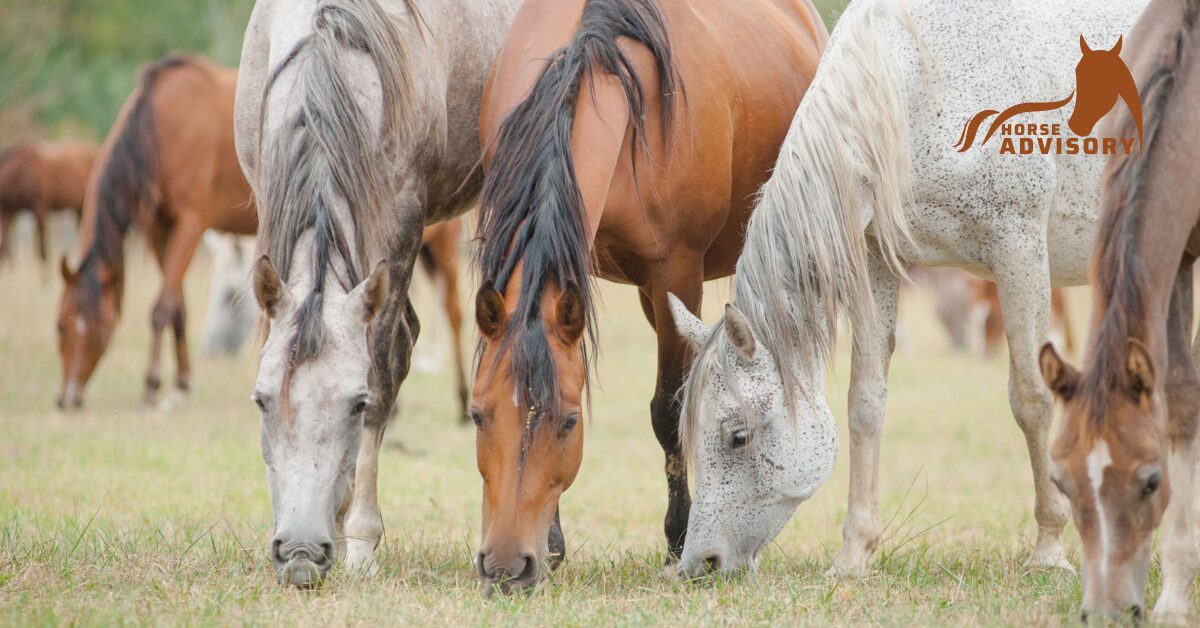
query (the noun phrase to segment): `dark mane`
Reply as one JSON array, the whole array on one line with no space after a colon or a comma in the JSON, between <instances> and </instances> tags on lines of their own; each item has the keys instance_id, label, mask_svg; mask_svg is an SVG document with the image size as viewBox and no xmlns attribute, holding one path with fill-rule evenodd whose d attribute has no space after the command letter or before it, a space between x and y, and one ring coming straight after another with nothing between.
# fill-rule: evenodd
<instances>
[{"instance_id":1,"label":"dark mane","mask_svg":"<svg viewBox=\"0 0 1200 628\"><path fill-rule=\"evenodd\" d=\"M601 70L616 77L624 89L636 142L646 149L644 86L617 41L624 36L645 45L655 56L664 105L662 119L664 131L670 131L677 78L664 20L653 0L590 0L585 4L577 32L568 45L551 55L529 94L501 124L490 169L486 176L480 204L478 232L483 239L475 260L484 281L503 293L521 262L521 297L504 332L497 356L511 349L511 373L529 409L533 409L527 434L533 431L543 416L557 416L560 402L557 370L539 310L545 287L552 282L563 289L574 283L581 291L587 331L583 345L586 364L590 364L589 346L595 339L591 277L593 267L587 235L586 216L571 154L571 133L583 77ZM482 352L482 343L477 350L477 361Z\"/></svg>"},{"instance_id":2,"label":"dark mane","mask_svg":"<svg viewBox=\"0 0 1200 628\"><path fill-rule=\"evenodd\" d=\"M1107 415L1112 391L1127 387L1124 366L1129 338L1146 339L1144 292L1146 273L1138 247L1143 221L1144 174L1160 157L1156 144L1166 109L1173 95L1177 77L1193 60L1187 52L1186 38L1191 35L1200 11L1200 0L1187 0L1179 30L1174 37L1164 40L1161 57L1141 90L1145 121L1145 149L1138 155L1118 155L1111 159L1106 169L1097 244L1092 273L1100 315L1097 332L1092 342L1086 376L1081 384L1080 396L1092 410L1089 414L1097 420ZM1120 131L1127 136L1139 130L1132 116L1124 116Z\"/></svg>"},{"instance_id":3,"label":"dark mane","mask_svg":"<svg viewBox=\"0 0 1200 628\"><path fill-rule=\"evenodd\" d=\"M155 186L159 172L157 131L152 97L157 81L165 70L198 63L193 56L181 53L172 53L145 68L140 75L134 99L103 162L97 164L98 178L95 189L88 191L94 194L93 237L89 247L80 263L81 301L85 313L96 314L102 287L101 270L106 269L121 277L123 269L124 236L139 217L136 212L154 212ZM117 295L119 305L121 290Z\"/></svg>"}]
</instances>

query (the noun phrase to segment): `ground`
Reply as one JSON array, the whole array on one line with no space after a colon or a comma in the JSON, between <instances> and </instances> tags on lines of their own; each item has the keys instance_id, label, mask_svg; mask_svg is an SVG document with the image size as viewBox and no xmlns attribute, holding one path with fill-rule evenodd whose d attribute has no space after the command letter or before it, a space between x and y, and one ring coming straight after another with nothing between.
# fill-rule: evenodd
<instances>
[{"instance_id":1,"label":"ground","mask_svg":"<svg viewBox=\"0 0 1200 628\"><path fill-rule=\"evenodd\" d=\"M18 264L0 269L0 624L270 624L298 620L314 624L442 623L483 625L515 620L539 625L831 623L928 625L1066 623L1075 619L1081 593L1077 576L1061 571L1022 570L1035 530L1030 472L1023 439L1006 404L1006 361L954 354L934 321L928 297L914 289L903 298L903 345L893 364L882 463L882 491L886 538L868 579L839 581L822 576L838 547L847 491L845 401L849 362L844 346L831 371L827 392L842 431L843 448L834 477L798 512L762 558L758 576L682 583L663 577L665 488L661 453L649 425L648 407L654 379L654 345L632 288L601 283L599 369L582 470L560 505L570 556L551 580L531 595L486 600L481 596L472 561L480 539L480 482L474 460L474 428L459 425L449 373L413 375L404 387L401 415L390 426L381 460L380 499L386 530L377 578L363 579L338 571L319 591L299 592L279 587L266 555L272 517L258 441L258 413L249 398L256 367L254 348L235 359L197 359L193 396L168 413L139 411L151 300L160 283L150 256L131 246L125 313L111 348L87 392L85 412L66 416L52 407L60 382L54 323L61 287L57 272L38 268L27 246L18 251ZM207 261L201 253L187 283L193 349L203 326ZM728 294L728 282L716 282L706 292L705 319L713 321ZM1083 333L1087 291L1071 295L1075 330ZM423 286L416 298L426 326L433 315L431 291ZM1069 526L1066 547L1078 566L1079 541ZM1158 592L1158 561L1151 570L1150 603Z\"/></svg>"}]
</instances>

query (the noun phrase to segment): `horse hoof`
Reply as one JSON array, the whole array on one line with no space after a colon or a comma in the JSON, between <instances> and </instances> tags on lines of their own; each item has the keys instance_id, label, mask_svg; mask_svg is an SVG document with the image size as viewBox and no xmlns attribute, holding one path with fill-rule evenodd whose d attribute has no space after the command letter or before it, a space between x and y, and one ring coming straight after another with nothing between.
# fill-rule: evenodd
<instances>
[{"instance_id":1,"label":"horse hoof","mask_svg":"<svg viewBox=\"0 0 1200 628\"><path fill-rule=\"evenodd\" d=\"M1075 569L1067 559L1061 545L1056 545L1040 551L1035 551L1025 563L1023 567L1027 570L1037 570L1060 569L1072 574L1075 574Z\"/></svg>"},{"instance_id":2,"label":"horse hoof","mask_svg":"<svg viewBox=\"0 0 1200 628\"><path fill-rule=\"evenodd\" d=\"M860 579L865 578L870 574L865 560L857 561L845 560L839 555L832 565L825 571L824 576L828 578L833 578Z\"/></svg>"},{"instance_id":3,"label":"horse hoof","mask_svg":"<svg viewBox=\"0 0 1200 628\"><path fill-rule=\"evenodd\" d=\"M375 543L351 539L346 540L344 567L347 572L367 577L375 577L379 571L379 567L375 557Z\"/></svg>"},{"instance_id":4,"label":"horse hoof","mask_svg":"<svg viewBox=\"0 0 1200 628\"><path fill-rule=\"evenodd\" d=\"M1168 595L1163 595L1158 600L1150 617L1151 623L1169 625L1189 625L1190 601L1185 597L1181 599L1177 598L1173 599Z\"/></svg>"},{"instance_id":5,"label":"horse hoof","mask_svg":"<svg viewBox=\"0 0 1200 628\"><path fill-rule=\"evenodd\" d=\"M162 412L169 412L182 405L188 400L188 393L180 389L173 389L162 401L158 406L158 410Z\"/></svg>"}]
</instances>

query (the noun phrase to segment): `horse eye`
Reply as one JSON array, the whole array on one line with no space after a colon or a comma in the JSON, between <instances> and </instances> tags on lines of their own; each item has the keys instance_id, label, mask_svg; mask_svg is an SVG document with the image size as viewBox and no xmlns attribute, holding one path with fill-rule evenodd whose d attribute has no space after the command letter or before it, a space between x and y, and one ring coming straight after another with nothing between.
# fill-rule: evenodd
<instances>
[{"instance_id":1,"label":"horse eye","mask_svg":"<svg viewBox=\"0 0 1200 628\"><path fill-rule=\"evenodd\" d=\"M368 403L366 399L360 399L355 405L352 410L352 415L358 415L365 411Z\"/></svg>"},{"instance_id":2,"label":"horse eye","mask_svg":"<svg viewBox=\"0 0 1200 628\"><path fill-rule=\"evenodd\" d=\"M747 429L739 429L732 434L731 441L731 447L735 449L745 446L748 441L749 435Z\"/></svg>"},{"instance_id":3,"label":"horse eye","mask_svg":"<svg viewBox=\"0 0 1200 628\"><path fill-rule=\"evenodd\" d=\"M260 412L264 413L268 412L264 401L259 396L255 395L252 399L260 411Z\"/></svg>"},{"instance_id":4,"label":"horse eye","mask_svg":"<svg viewBox=\"0 0 1200 628\"><path fill-rule=\"evenodd\" d=\"M566 417L560 429L560 437L564 437L572 431L576 427L579 417L578 413L572 413Z\"/></svg>"},{"instance_id":5,"label":"horse eye","mask_svg":"<svg viewBox=\"0 0 1200 628\"><path fill-rule=\"evenodd\" d=\"M483 421L483 417L481 413L474 409L469 410L469 415L474 424L478 427L482 427Z\"/></svg>"},{"instance_id":6,"label":"horse eye","mask_svg":"<svg viewBox=\"0 0 1200 628\"><path fill-rule=\"evenodd\" d=\"M1148 477L1147 481L1141 492L1143 498L1148 497L1154 493L1155 493L1160 483L1161 477L1161 473L1156 471Z\"/></svg>"}]
</instances>

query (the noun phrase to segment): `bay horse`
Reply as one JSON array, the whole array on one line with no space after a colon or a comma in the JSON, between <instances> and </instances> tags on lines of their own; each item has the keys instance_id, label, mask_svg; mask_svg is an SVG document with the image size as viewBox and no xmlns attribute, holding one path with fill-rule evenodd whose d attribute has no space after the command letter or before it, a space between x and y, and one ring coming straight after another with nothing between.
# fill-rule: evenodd
<instances>
[{"instance_id":1,"label":"bay horse","mask_svg":"<svg viewBox=\"0 0 1200 628\"><path fill-rule=\"evenodd\" d=\"M478 111L487 69L516 11L519 0L322 0L298 8L281 0L260 0L254 7L244 41L237 101L236 128L238 154L260 206L259 248L253 281L256 297L269 323L253 397L262 414L262 447L275 517L269 553L280 582L305 588L321 582L340 554L349 570L376 573L375 553L384 531L376 493L380 444L401 383L406 378L419 323L407 295L425 225L447 220L474 207L480 191Z\"/></svg>"},{"instance_id":2,"label":"bay horse","mask_svg":"<svg viewBox=\"0 0 1200 628\"><path fill-rule=\"evenodd\" d=\"M160 360L163 331L169 327L173 330L178 371L171 402L190 391L191 371L186 336L186 312L183 289L183 278L204 232L210 228L236 234L254 234L257 222L249 186L239 170L233 147L233 98L237 72L190 54L173 53L147 67L123 106L99 153L96 169L85 196L77 262L73 269L64 255L60 265L65 288L58 315L59 350L62 363L62 385L57 403L64 410L82 406L84 389L107 348L121 311L125 265L124 250L126 232L136 224L143 232L163 275L163 284L151 314L152 337L143 400L144 407L155 407L161 382Z\"/></svg>"},{"instance_id":3,"label":"bay horse","mask_svg":"<svg viewBox=\"0 0 1200 628\"><path fill-rule=\"evenodd\" d=\"M1186 622L1194 605L1189 591L1200 567L1200 519L1198 513L1200 457L1196 437L1200 421L1200 378L1196 366L1200 337L1193 342L1193 265L1200 253L1200 185L1195 166L1200 159L1200 48L1200 0L1154 0L1130 36L1123 54L1140 88L1145 115L1145 145L1142 154L1110 159L1103 188L1102 212L1093 257L1094 301L1083 372L1064 363L1051 346L1042 348L1041 365L1045 382L1065 407L1053 448L1051 477L1071 503L1084 554L1082 617L1095 615L1114 620L1142 616L1154 531L1162 522L1161 557L1162 589L1154 608L1155 620ZM1130 134L1138 127L1133 116L1121 115L1105 122L1114 132Z\"/></svg>"},{"instance_id":4,"label":"bay horse","mask_svg":"<svg viewBox=\"0 0 1200 628\"><path fill-rule=\"evenodd\" d=\"M450 329L449 348L451 352L456 399L459 404L459 422L465 424L469 422L468 411L469 390L466 380L466 370L462 349L462 315L458 281L459 261L464 219L460 217L425 227L419 255L422 267L434 285L441 302L440 304Z\"/></svg>"},{"instance_id":5,"label":"bay horse","mask_svg":"<svg viewBox=\"0 0 1200 628\"><path fill-rule=\"evenodd\" d=\"M0 154L0 263L10 257L12 223L21 210L30 210L35 217L37 249L40 260L44 265L48 260L47 237L47 218L52 210L72 210L77 217L81 215L86 187L95 160L96 146L90 142L78 140L65 140L57 142L43 142L28 140L13 145Z\"/></svg>"},{"instance_id":6,"label":"bay horse","mask_svg":"<svg viewBox=\"0 0 1200 628\"><path fill-rule=\"evenodd\" d=\"M853 323L853 340L849 404L850 496L841 545L830 575L864 575L880 541L879 455L889 362L893 351L898 288L904 263L965 268L998 284L1009 349L1009 401L1029 451L1034 482L1037 537L1027 566L1071 568L1060 543L1069 508L1047 475L1051 398L1039 379L1038 351L1048 333L1051 286L1085 283L1103 160L1094 155L1002 155L996 142L959 153L952 145L980 104L1020 97L1031 102L1071 91L1081 32L1092 42L1116 42L1132 26L1144 4L1125 0L997 3L981 0L957 3L953 12L935 0L856 0L840 18L811 90L801 104L770 180L765 185L750 222L725 317L712 329L682 307L674 308L676 324L699 348L685 388L681 435L696 472L696 497L680 571L684 574L754 568L756 556L779 532L797 507L829 476L837 450L837 432L823 392L824 370L842 317ZM1036 119L1066 126L1062 108Z\"/></svg>"},{"instance_id":7,"label":"bay horse","mask_svg":"<svg viewBox=\"0 0 1200 628\"><path fill-rule=\"evenodd\" d=\"M683 546L690 499L677 436L678 408L675 398L688 360L687 348L670 324L666 293L681 293L688 308L699 309L703 280L729 275L736 260L755 190L765 180L792 115L814 74L827 34L817 10L806 0L747 0L736 4L715 0L527 0L492 68L481 112L485 178L479 218L477 260L483 282L476 299L476 318L481 336L470 412L477 428L477 459L483 482L483 535L476 566L486 592L527 589L562 561L565 544L557 508L560 496L571 484L582 460L584 395L595 340L592 276L638 286L643 312L658 336L658 385L650 407L654 432L665 454L668 502L664 525L669 561L675 560Z\"/></svg>"}]
</instances>

